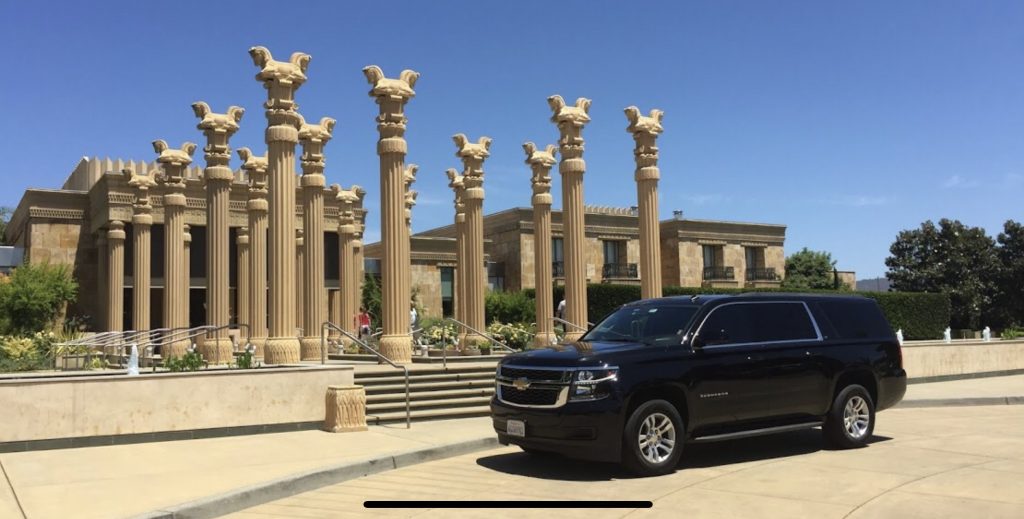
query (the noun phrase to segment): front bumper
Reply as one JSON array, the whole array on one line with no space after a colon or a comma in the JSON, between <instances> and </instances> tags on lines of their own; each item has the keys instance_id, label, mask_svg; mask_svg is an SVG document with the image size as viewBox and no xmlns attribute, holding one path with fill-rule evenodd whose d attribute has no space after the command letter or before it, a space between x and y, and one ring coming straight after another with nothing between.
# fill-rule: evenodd
<instances>
[{"instance_id":1,"label":"front bumper","mask_svg":"<svg viewBox=\"0 0 1024 519\"><path fill-rule=\"evenodd\" d=\"M571 402L554 409L525 408L504 403L495 398L491 400L492 423L500 443L506 445L511 444L533 449L561 454L570 457L598 461L619 462L621 453L622 415L623 402L617 398L611 397L589 402ZM525 421L526 437L519 437L506 435L506 422L511 419Z\"/></svg>"}]
</instances>

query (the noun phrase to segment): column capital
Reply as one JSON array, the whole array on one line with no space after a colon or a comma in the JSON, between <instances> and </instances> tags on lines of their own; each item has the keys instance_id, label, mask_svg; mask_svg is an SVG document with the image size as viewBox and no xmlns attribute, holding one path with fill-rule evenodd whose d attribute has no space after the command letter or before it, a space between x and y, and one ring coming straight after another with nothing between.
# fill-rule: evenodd
<instances>
[{"instance_id":1,"label":"column capital","mask_svg":"<svg viewBox=\"0 0 1024 519\"><path fill-rule=\"evenodd\" d=\"M249 199L247 203L247 209L250 211L257 211L268 212L267 196L268 192L268 180L267 175L268 163L268 159L266 154L258 156L253 154L251 150L245 146L237 150L237 154L243 162L241 169L245 171L248 177L249 195Z\"/></svg>"},{"instance_id":2,"label":"column capital","mask_svg":"<svg viewBox=\"0 0 1024 519\"><path fill-rule=\"evenodd\" d=\"M135 201L133 205L133 225L152 225L152 207L149 195L149 190L156 185L155 179L150 175L136 174L131 168L126 168L121 171L123 177L127 180L129 186L135 188Z\"/></svg>"},{"instance_id":3,"label":"column capital","mask_svg":"<svg viewBox=\"0 0 1024 519\"><path fill-rule=\"evenodd\" d=\"M187 247L191 244L192 238L190 231L190 225L184 223L183 228L184 243Z\"/></svg>"},{"instance_id":4,"label":"column capital","mask_svg":"<svg viewBox=\"0 0 1024 519\"><path fill-rule=\"evenodd\" d=\"M266 143L276 142L297 143L300 119L296 111L298 107L294 100L295 92L307 79L305 73L312 56L301 52L294 52L287 62L275 61L267 48L259 46L248 49L255 65L260 68L260 72L255 76L256 80L263 83L268 92L268 100L264 103L268 125L265 132Z\"/></svg>"},{"instance_id":5,"label":"column capital","mask_svg":"<svg viewBox=\"0 0 1024 519\"><path fill-rule=\"evenodd\" d=\"M126 237L124 221L116 220L109 221L106 237L110 243L111 242L124 241Z\"/></svg>"},{"instance_id":6,"label":"column capital","mask_svg":"<svg viewBox=\"0 0 1024 519\"><path fill-rule=\"evenodd\" d=\"M418 195L417 191L411 189L412 184L415 182L418 169L418 165L414 164L408 164L403 171L404 201L404 217L407 226L411 225L412 208L416 205L416 199Z\"/></svg>"},{"instance_id":7,"label":"column capital","mask_svg":"<svg viewBox=\"0 0 1024 519\"><path fill-rule=\"evenodd\" d=\"M236 242L238 246L243 247L247 247L249 244L249 232L248 227L240 227L237 232L236 238Z\"/></svg>"},{"instance_id":8,"label":"column capital","mask_svg":"<svg viewBox=\"0 0 1024 519\"><path fill-rule=\"evenodd\" d=\"M463 183L464 189L463 200L483 200L484 196L483 183L484 178L483 163L489 155L489 148L493 139L486 137L480 137L476 143L470 142L466 135L460 133L453 136L453 140L458 149L455 155L463 161Z\"/></svg>"},{"instance_id":9,"label":"column capital","mask_svg":"<svg viewBox=\"0 0 1024 519\"><path fill-rule=\"evenodd\" d=\"M378 150L379 155L395 153L405 154L406 150L403 137L406 127L407 119L404 114L404 106L415 94L413 88L419 76L417 72L407 69L401 72L398 79L386 78L381 68L375 65L371 65L363 68L363 73L372 87L368 95L375 98L380 110L377 119L379 133Z\"/></svg>"},{"instance_id":10,"label":"column capital","mask_svg":"<svg viewBox=\"0 0 1024 519\"><path fill-rule=\"evenodd\" d=\"M300 248L304 247L304 233L303 229L296 229L296 246Z\"/></svg>"},{"instance_id":11,"label":"column capital","mask_svg":"<svg viewBox=\"0 0 1024 519\"><path fill-rule=\"evenodd\" d=\"M635 181L658 180L660 176L657 165L659 151L656 145L656 140L659 134L664 131L661 123L664 112L658 109L652 109L649 116L643 116L638 108L631 105L624 110L626 116L630 123L626 130L633 135L635 142L634 154L636 163Z\"/></svg>"},{"instance_id":12,"label":"column capital","mask_svg":"<svg viewBox=\"0 0 1024 519\"><path fill-rule=\"evenodd\" d=\"M340 204L338 233L345 235L355 235L357 227L357 219L354 209L356 203L361 201L366 192L360 185L354 185L349 189L342 189L339 184L333 184L331 188Z\"/></svg>"},{"instance_id":13,"label":"column capital","mask_svg":"<svg viewBox=\"0 0 1024 519\"><path fill-rule=\"evenodd\" d=\"M202 130L207 139L207 143L203 150L207 166L204 173L204 177L207 183L211 181L224 181L229 182L233 180L233 175L229 167L230 155L229 139L239 128L238 122L242 119L244 109L237 106L230 106L225 114L214 113L206 102L199 101L191 105L194 113L200 120L197 128Z\"/></svg>"},{"instance_id":14,"label":"column capital","mask_svg":"<svg viewBox=\"0 0 1024 519\"><path fill-rule=\"evenodd\" d=\"M180 149L170 149L166 141L157 139L151 144L158 155L156 162L162 166L162 171L158 177L158 181L166 187L177 188L184 188L185 172L192 161L192 156L196 148L196 144L189 142L183 143Z\"/></svg>"},{"instance_id":15,"label":"column capital","mask_svg":"<svg viewBox=\"0 0 1024 519\"><path fill-rule=\"evenodd\" d=\"M323 148L332 137L332 133L336 123L335 119L328 117L323 117L318 124L307 124L303 117L299 115L300 124L298 138L303 149L303 153L300 159L303 173L302 180L302 187L314 187L322 189L325 185L323 174L325 163ZM309 178L317 176L321 177L319 179Z\"/></svg>"},{"instance_id":16,"label":"column capital","mask_svg":"<svg viewBox=\"0 0 1024 519\"><path fill-rule=\"evenodd\" d=\"M578 172L582 173L584 168L573 167L573 159L581 158L584 150L584 141L582 137L582 128L591 121L588 113L591 102L588 98L578 98L573 106L566 105L562 97L557 94L548 98L548 103L553 113L551 119L557 126L560 132L559 144L563 159L560 166L562 173L571 172ZM567 165L569 170L564 170Z\"/></svg>"},{"instance_id":17,"label":"column capital","mask_svg":"<svg viewBox=\"0 0 1024 519\"><path fill-rule=\"evenodd\" d=\"M464 214L465 209L463 200L463 196L465 189L464 180L464 176L459 174L457 170L453 168L449 168L446 172L449 182L448 186L453 190L454 198L454 206L457 219L459 215Z\"/></svg>"},{"instance_id":18,"label":"column capital","mask_svg":"<svg viewBox=\"0 0 1024 519\"><path fill-rule=\"evenodd\" d=\"M550 144L546 146L544 150L539 150L533 142L527 142L522 145L526 155L525 163L530 166L532 172L531 183L533 193L532 204L537 205L551 205L553 201L551 193L551 182L550 169L557 162L555 158L557 147Z\"/></svg>"}]
</instances>

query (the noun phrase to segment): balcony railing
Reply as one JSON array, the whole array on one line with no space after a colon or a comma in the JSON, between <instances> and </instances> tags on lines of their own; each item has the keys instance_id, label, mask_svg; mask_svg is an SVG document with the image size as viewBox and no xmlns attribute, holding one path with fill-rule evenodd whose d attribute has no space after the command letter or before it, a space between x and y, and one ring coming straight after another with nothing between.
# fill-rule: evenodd
<instances>
[{"instance_id":1,"label":"balcony railing","mask_svg":"<svg viewBox=\"0 0 1024 519\"><path fill-rule=\"evenodd\" d=\"M633 263L625 264L607 263L603 265L602 272L602 278L619 278L638 279L638 273L637 264Z\"/></svg>"},{"instance_id":2,"label":"balcony railing","mask_svg":"<svg viewBox=\"0 0 1024 519\"><path fill-rule=\"evenodd\" d=\"M779 281L779 277L774 268L748 268L746 271L746 281Z\"/></svg>"},{"instance_id":3,"label":"balcony railing","mask_svg":"<svg viewBox=\"0 0 1024 519\"><path fill-rule=\"evenodd\" d=\"M730 266L716 266L714 267L705 267L703 270L703 279L707 281L720 280L735 280L734 267Z\"/></svg>"},{"instance_id":4,"label":"balcony railing","mask_svg":"<svg viewBox=\"0 0 1024 519\"><path fill-rule=\"evenodd\" d=\"M552 264L552 277L565 277L564 265L564 261L554 261Z\"/></svg>"}]
</instances>

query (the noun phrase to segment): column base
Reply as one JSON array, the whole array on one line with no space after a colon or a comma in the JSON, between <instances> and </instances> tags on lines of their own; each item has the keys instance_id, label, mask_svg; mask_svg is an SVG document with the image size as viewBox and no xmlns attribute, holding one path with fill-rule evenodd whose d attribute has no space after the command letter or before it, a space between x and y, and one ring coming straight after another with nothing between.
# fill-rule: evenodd
<instances>
[{"instance_id":1,"label":"column base","mask_svg":"<svg viewBox=\"0 0 1024 519\"><path fill-rule=\"evenodd\" d=\"M243 344L243 350L249 344L253 344L255 351L253 356L255 360L263 360L264 356L265 346L267 338L265 337L252 337L248 339L247 344Z\"/></svg>"},{"instance_id":2,"label":"column base","mask_svg":"<svg viewBox=\"0 0 1024 519\"><path fill-rule=\"evenodd\" d=\"M325 413L324 430L331 433L343 432L364 431L368 429L365 416L366 402L365 387L358 385L338 385L336 386L328 386L325 402Z\"/></svg>"},{"instance_id":3,"label":"column base","mask_svg":"<svg viewBox=\"0 0 1024 519\"><path fill-rule=\"evenodd\" d=\"M557 343L558 339L556 334L552 332L541 332L536 335L531 343L531 348L544 348Z\"/></svg>"},{"instance_id":4,"label":"column base","mask_svg":"<svg viewBox=\"0 0 1024 519\"><path fill-rule=\"evenodd\" d=\"M165 366L169 358L182 358L187 352L191 344L187 341L183 340L161 345L161 361Z\"/></svg>"},{"instance_id":5,"label":"column base","mask_svg":"<svg viewBox=\"0 0 1024 519\"><path fill-rule=\"evenodd\" d=\"M412 337L406 333L401 335L383 335L380 340L380 353L397 364L409 364L413 361L411 360L412 346Z\"/></svg>"},{"instance_id":6,"label":"column base","mask_svg":"<svg viewBox=\"0 0 1024 519\"><path fill-rule=\"evenodd\" d=\"M585 333L584 331L570 330L565 333L563 340L565 342L571 342L579 340Z\"/></svg>"},{"instance_id":7,"label":"column base","mask_svg":"<svg viewBox=\"0 0 1024 519\"><path fill-rule=\"evenodd\" d=\"M233 349L234 345L229 338L223 337L221 338L210 338L204 339L202 343L198 348L201 355L206 362L211 365L229 364L234 361Z\"/></svg>"},{"instance_id":8,"label":"column base","mask_svg":"<svg viewBox=\"0 0 1024 519\"><path fill-rule=\"evenodd\" d=\"M304 361L320 361L329 352L330 344L322 345L321 337L317 336L315 337L304 337L300 339L301 349L300 358ZM322 348L327 348L327 351L322 353Z\"/></svg>"},{"instance_id":9,"label":"column base","mask_svg":"<svg viewBox=\"0 0 1024 519\"><path fill-rule=\"evenodd\" d=\"M264 351L264 362L267 364L283 364L296 363L300 361L301 346L298 338L294 337L271 337L266 339Z\"/></svg>"}]
</instances>

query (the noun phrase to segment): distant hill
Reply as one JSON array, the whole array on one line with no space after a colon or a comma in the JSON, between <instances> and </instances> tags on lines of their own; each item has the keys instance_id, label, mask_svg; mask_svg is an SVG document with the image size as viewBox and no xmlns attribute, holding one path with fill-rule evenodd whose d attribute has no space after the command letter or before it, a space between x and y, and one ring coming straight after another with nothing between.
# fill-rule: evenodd
<instances>
[{"instance_id":1,"label":"distant hill","mask_svg":"<svg viewBox=\"0 0 1024 519\"><path fill-rule=\"evenodd\" d=\"M890 283L888 279L883 277L874 278L861 280L857 280L856 285L856 291L879 291L883 292L888 291L890 287Z\"/></svg>"}]
</instances>

